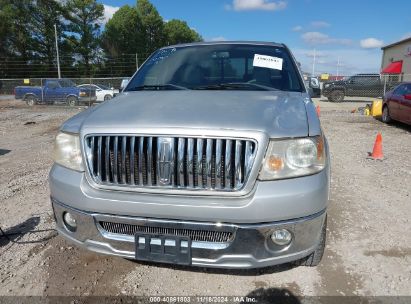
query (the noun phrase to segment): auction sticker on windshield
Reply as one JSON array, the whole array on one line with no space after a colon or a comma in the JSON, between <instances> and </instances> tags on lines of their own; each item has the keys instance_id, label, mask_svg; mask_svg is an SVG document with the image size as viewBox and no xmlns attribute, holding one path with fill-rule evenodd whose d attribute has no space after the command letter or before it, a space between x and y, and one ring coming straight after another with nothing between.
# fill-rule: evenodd
<instances>
[{"instance_id":1,"label":"auction sticker on windshield","mask_svg":"<svg viewBox=\"0 0 411 304\"><path fill-rule=\"evenodd\" d=\"M278 70L282 70L283 60L282 58L275 57L264 55L254 54L253 66L258 67L274 69Z\"/></svg>"}]
</instances>

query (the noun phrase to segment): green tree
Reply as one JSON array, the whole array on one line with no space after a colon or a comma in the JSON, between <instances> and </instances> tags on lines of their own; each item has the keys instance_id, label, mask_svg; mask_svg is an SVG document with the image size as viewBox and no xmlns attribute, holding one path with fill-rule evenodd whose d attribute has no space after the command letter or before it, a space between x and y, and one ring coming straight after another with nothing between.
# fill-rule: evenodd
<instances>
[{"instance_id":1,"label":"green tree","mask_svg":"<svg viewBox=\"0 0 411 304\"><path fill-rule=\"evenodd\" d=\"M32 1L28 0L13 1L9 0L4 0L0 3L2 23L1 30L6 37L6 46L9 53L15 54L21 57L26 61L28 60L32 46L32 42L31 29L28 25L29 15L33 8Z\"/></svg>"},{"instance_id":2,"label":"green tree","mask_svg":"<svg viewBox=\"0 0 411 304\"><path fill-rule=\"evenodd\" d=\"M142 23L135 7L131 7L127 5L120 8L106 24L104 33L102 35L102 43L103 47L110 56L116 57L122 54L130 54L141 53L144 48L144 43Z\"/></svg>"},{"instance_id":3,"label":"green tree","mask_svg":"<svg viewBox=\"0 0 411 304\"><path fill-rule=\"evenodd\" d=\"M202 41L202 37L194 30L189 27L185 21L174 19L164 23L165 41L166 45L170 45L182 43Z\"/></svg>"},{"instance_id":4,"label":"green tree","mask_svg":"<svg viewBox=\"0 0 411 304\"><path fill-rule=\"evenodd\" d=\"M68 14L65 8L60 2L54 0L37 0L37 6L35 10L30 13L30 26L33 30L32 36L33 38L33 49L34 51L33 58L38 65L37 73L42 72L44 77L53 77L57 76L56 61L55 34L54 26L56 25L60 55L60 63L63 70L71 65L73 61L71 54L71 50L65 34L67 27L63 21L63 17Z\"/></svg>"},{"instance_id":5,"label":"green tree","mask_svg":"<svg viewBox=\"0 0 411 304\"><path fill-rule=\"evenodd\" d=\"M104 6L95 0L67 0L66 6L68 13L67 18L69 21L67 28L68 32L72 33L68 38L73 49L74 55L81 57L81 64L80 66L86 76L90 76L92 61L99 56L100 50L100 42L99 40L101 23L104 15Z\"/></svg>"},{"instance_id":6,"label":"green tree","mask_svg":"<svg viewBox=\"0 0 411 304\"><path fill-rule=\"evenodd\" d=\"M164 23L162 18L159 14L156 8L147 0L138 0L136 8L137 8L137 12L142 22L144 38L146 50L145 55L151 53L160 47L164 45L165 36L164 33Z\"/></svg>"}]
</instances>

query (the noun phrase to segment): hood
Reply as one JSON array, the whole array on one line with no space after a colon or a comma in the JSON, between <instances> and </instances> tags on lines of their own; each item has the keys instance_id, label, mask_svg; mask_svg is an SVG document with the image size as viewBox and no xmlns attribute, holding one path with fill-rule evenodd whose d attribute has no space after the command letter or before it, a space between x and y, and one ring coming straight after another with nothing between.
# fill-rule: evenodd
<instances>
[{"instance_id":1,"label":"hood","mask_svg":"<svg viewBox=\"0 0 411 304\"><path fill-rule=\"evenodd\" d=\"M73 118L65 124L71 127L71 133L76 127L81 129L81 133L95 133L113 132L117 129L135 130L136 133L144 133L144 129L167 128L167 129L176 128L210 130L242 130L263 132L273 138L288 137L302 137L308 135L308 124L305 104L307 100L304 94L295 92L267 91L205 91L180 90L176 91L144 91L123 93L115 98L98 106L93 110Z\"/></svg>"}]
</instances>

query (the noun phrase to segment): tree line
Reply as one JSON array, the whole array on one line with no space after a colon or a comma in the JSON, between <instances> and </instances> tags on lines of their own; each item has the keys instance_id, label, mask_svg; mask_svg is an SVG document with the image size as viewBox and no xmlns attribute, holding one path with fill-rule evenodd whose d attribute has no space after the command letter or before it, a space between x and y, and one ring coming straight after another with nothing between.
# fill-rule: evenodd
<instances>
[{"instance_id":1,"label":"tree line","mask_svg":"<svg viewBox=\"0 0 411 304\"><path fill-rule=\"evenodd\" d=\"M202 37L184 21L176 19L165 21L160 15L154 5L147 0L137 0L134 6L125 5L118 10L104 26L104 5L94 0L0 0L0 78L16 78L57 77L57 68L55 38L55 27L57 32L61 71L63 77L110 77L131 75L135 71L137 63L142 63L153 51L163 46L187 42L201 41Z\"/></svg>"}]
</instances>

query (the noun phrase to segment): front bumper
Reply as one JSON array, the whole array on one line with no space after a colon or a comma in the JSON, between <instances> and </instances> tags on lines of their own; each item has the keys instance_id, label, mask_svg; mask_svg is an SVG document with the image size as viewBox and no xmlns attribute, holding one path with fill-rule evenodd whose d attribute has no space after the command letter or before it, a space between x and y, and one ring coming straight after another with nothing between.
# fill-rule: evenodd
<instances>
[{"instance_id":1,"label":"front bumper","mask_svg":"<svg viewBox=\"0 0 411 304\"><path fill-rule=\"evenodd\" d=\"M258 224L241 224L163 220L85 212L65 205L52 198L52 203L58 231L62 236L80 246L95 252L133 259L135 258L135 243L134 236L126 232L115 233L105 230L100 223L103 221L112 223L153 227L157 226L182 229L205 229L216 231L230 231L233 235L229 240L221 242L207 241L192 241L192 265L196 266L243 269L269 266L294 261L306 257L315 250L319 243L321 232L326 216L325 209L315 214L298 219ZM289 245L283 246L276 245L271 241L270 236L274 229L286 228L293 234L293 240ZM62 220L64 212L69 212L76 219L77 227L75 232L69 231Z\"/></svg>"}]
</instances>

